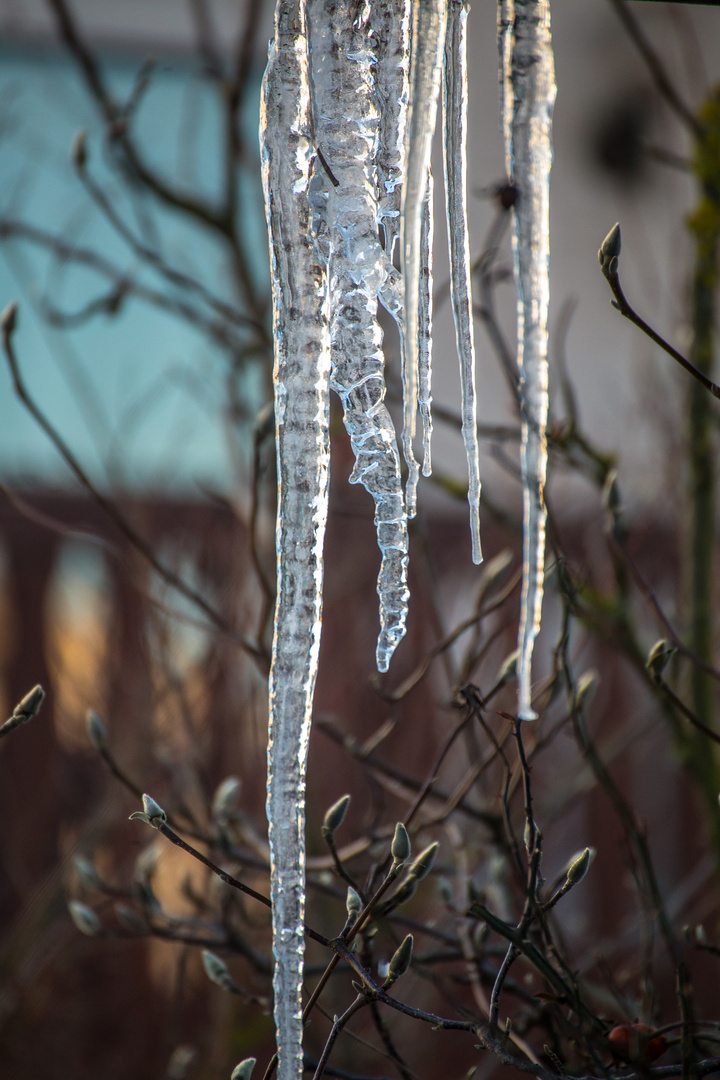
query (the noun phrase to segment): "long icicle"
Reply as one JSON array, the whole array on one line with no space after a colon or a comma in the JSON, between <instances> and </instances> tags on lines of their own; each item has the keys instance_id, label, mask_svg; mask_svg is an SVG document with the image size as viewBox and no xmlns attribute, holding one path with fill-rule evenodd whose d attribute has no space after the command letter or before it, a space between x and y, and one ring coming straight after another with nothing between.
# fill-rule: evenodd
<instances>
[{"instance_id":1,"label":"long icicle","mask_svg":"<svg viewBox=\"0 0 720 1080\"><path fill-rule=\"evenodd\" d=\"M410 0L373 0L371 11L375 58L375 91L378 103L379 121L375 154L378 194L378 219L383 228L385 240L384 251L391 262L400 232L403 184L405 179L407 113L409 96L409 58Z\"/></svg>"},{"instance_id":2,"label":"long icicle","mask_svg":"<svg viewBox=\"0 0 720 1080\"><path fill-rule=\"evenodd\" d=\"M349 482L363 484L374 499L377 536L382 556L377 588L380 602L380 631L376 652L378 671L387 671L392 653L404 634L408 600L407 577L408 548L407 527L395 430L384 400L386 393L381 329L376 316L379 294L390 311L402 310L396 275L377 237L378 199L373 166L379 119L374 97L372 35L369 23L370 5L352 0L311 0L309 7L313 107L315 134L333 177L323 176L324 191L316 201L325 200L331 325L332 387L342 400L345 423L356 459Z\"/></svg>"},{"instance_id":3,"label":"long icicle","mask_svg":"<svg viewBox=\"0 0 720 1080\"><path fill-rule=\"evenodd\" d=\"M278 484L277 548L277 597L269 691L269 721L267 810L271 863L274 970L274 1007L279 1059L278 1080L299 1080L302 1076L302 979L304 948L305 854L305 772L321 630L324 535L328 508L330 351L326 279L313 247L308 189L314 152L310 138L308 47L303 0L277 0L275 32L263 85L260 124L263 181L270 245L275 353L274 378Z\"/></svg>"},{"instance_id":4,"label":"long icicle","mask_svg":"<svg viewBox=\"0 0 720 1080\"><path fill-rule=\"evenodd\" d=\"M522 418L521 473L523 492L523 581L518 642L518 716L525 721L537 718L532 706L532 658L534 642L539 630L543 595L546 510L544 496L547 461L546 427L548 407L547 323L549 296L549 178L552 158L551 123L556 90L550 30L549 0L503 0L499 10L499 46L502 69L502 105L508 174L520 194L515 208L513 244L518 300L518 356Z\"/></svg>"},{"instance_id":5,"label":"long icicle","mask_svg":"<svg viewBox=\"0 0 720 1080\"><path fill-rule=\"evenodd\" d=\"M443 110L444 114L444 160L448 235L450 254L450 277L458 354L460 365L462 431L466 453L468 472L468 495L473 563L479 564L482 560L479 517L480 485L475 382L475 356L466 188L467 96L466 22L470 4L464 0L449 0L445 49Z\"/></svg>"},{"instance_id":6,"label":"long icicle","mask_svg":"<svg viewBox=\"0 0 720 1080\"><path fill-rule=\"evenodd\" d=\"M422 225L441 77L446 24L447 0L423 0L413 5L413 22L411 40L410 96L407 143L408 149L407 172L403 201L401 238L405 309L405 338L406 346L403 367L403 421L402 448L408 471L406 490L407 517L415 517L419 467L414 455L413 442L416 426L418 386L418 358L417 353L419 284L421 275Z\"/></svg>"},{"instance_id":7,"label":"long icicle","mask_svg":"<svg viewBox=\"0 0 720 1080\"><path fill-rule=\"evenodd\" d=\"M431 442L432 436L432 330L433 308L433 254L434 222L433 213L434 181L432 170L428 169L427 187L422 218L420 248L420 271L418 293L417 347L418 359L418 403L422 424L423 452L422 473L426 478L432 474Z\"/></svg>"}]
</instances>

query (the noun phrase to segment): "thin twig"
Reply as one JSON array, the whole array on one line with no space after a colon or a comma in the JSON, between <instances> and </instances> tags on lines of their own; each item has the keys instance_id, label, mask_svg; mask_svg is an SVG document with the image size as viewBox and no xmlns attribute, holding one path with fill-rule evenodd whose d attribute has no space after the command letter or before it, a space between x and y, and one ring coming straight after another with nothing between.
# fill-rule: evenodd
<instances>
[{"instance_id":1,"label":"thin twig","mask_svg":"<svg viewBox=\"0 0 720 1080\"><path fill-rule=\"evenodd\" d=\"M341 1016L336 1018L325 1044L314 1074L313 1080L320 1080L325 1071L332 1048L340 1033L352 1017L362 1008L369 1004L367 996L363 994L359 994Z\"/></svg>"},{"instance_id":2,"label":"thin twig","mask_svg":"<svg viewBox=\"0 0 720 1080\"><path fill-rule=\"evenodd\" d=\"M689 707L685 704L660 675L655 675L653 680L660 688L674 706L694 727L716 743L720 743L720 735L700 720Z\"/></svg>"},{"instance_id":3,"label":"thin twig","mask_svg":"<svg viewBox=\"0 0 720 1080\"><path fill-rule=\"evenodd\" d=\"M628 302L620 285L618 268L620 244L620 227L616 225L603 243L600 250L600 261L602 273L608 282L614 297L613 306L675 360L696 379L715 397L720 399L720 387L709 378L671 345L639 316ZM607 247L615 241L617 247Z\"/></svg>"}]
</instances>

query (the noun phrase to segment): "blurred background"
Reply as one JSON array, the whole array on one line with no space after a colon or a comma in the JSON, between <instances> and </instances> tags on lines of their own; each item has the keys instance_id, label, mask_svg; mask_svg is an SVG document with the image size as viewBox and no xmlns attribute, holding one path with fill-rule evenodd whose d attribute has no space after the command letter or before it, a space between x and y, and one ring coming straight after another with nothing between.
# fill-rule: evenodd
<instances>
[{"instance_id":1,"label":"blurred background","mask_svg":"<svg viewBox=\"0 0 720 1080\"><path fill-rule=\"evenodd\" d=\"M250 907L234 914L191 858L150 838L128 815L148 790L200 840L221 844L211 795L228 775L241 781L231 820L233 865L267 889L263 807L267 669L272 614L274 493L269 276L257 133L259 91L274 14L270 0L0 0L0 306L19 304L13 345L26 402L4 357L0 376L0 718L38 681L49 694L39 718L0 744L0 1072L11 1080L226 1076L241 1056L270 1054L268 919ZM672 921L716 929L720 831L714 749L648 678L643 659L655 640L675 634L711 668L716 633L695 626L698 590L711 610L717 598L712 468L703 502L694 480L716 450L717 417L696 418L688 376L612 308L596 251L612 224L622 223L622 287L640 315L680 350L697 348L697 232L688 223L701 198L694 131L666 88L695 115L720 75L720 13L709 5L630 2L641 44L610 0L552 0L557 84L551 200L551 437L549 590L535 671L546 710L530 738L549 880L585 844L599 851L583 899L569 901L563 930L586 970L613 969L604 1017L657 1023L675 1008L672 970L660 960L653 994L642 987L637 949L651 937L621 838L627 835L563 721L568 709L557 697L558 654L570 608L576 621L569 645L577 672L601 672L589 713L593 732L646 833ZM369 496L347 483L352 457L337 409L333 415L332 501L326 548L325 626L310 763L308 844L317 873L313 918L344 921L342 897L320 838L321 815L345 791L354 797L348 836L369 838L357 857L370 859L414 799L467 698L461 686L492 688L517 634L520 499L517 477L518 421L512 383L515 305L499 111L494 5L475 3L468 19L470 236L475 278L485 569L471 566L454 333L449 299L440 142L435 146L436 207L433 479L422 482L412 539L410 627L386 678L373 673L378 558ZM484 772L482 736L475 732L445 756L439 781L461 823L423 821L421 834L441 842L440 866L458 912L463 873L476 890L513 910L496 829L503 772L498 757ZM445 1033L429 1034L431 1052L400 1022L411 1075L491 1074L498 1061ZM197 943L221 946L235 959L249 1004L209 984L198 957ZM717 680L674 667L673 684L712 725ZM718 998L711 950L694 956L698 1016ZM82 938L66 909L71 896L92 904L100 923ZM397 346L387 325L388 396L397 419L400 395ZM350 1044L343 1067L397 1076ZM473 1008L471 979L447 975L462 1009ZM102 717L105 735L88 738L86 710ZM513 710L513 686L498 691L497 707ZM453 921L446 906L416 918ZM622 498L622 528L606 515ZM702 425L704 449L691 445Z\"/></svg>"}]
</instances>

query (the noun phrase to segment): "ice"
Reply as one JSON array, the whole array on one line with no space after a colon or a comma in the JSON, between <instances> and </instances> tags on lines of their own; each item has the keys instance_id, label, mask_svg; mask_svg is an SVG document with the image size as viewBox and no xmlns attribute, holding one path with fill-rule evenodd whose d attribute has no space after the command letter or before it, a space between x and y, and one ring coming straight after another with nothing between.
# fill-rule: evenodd
<instances>
[{"instance_id":1,"label":"ice","mask_svg":"<svg viewBox=\"0 0 720 1080\"><path fill-rule=\"evenodd\" d=\"M432 182L430 158L443 58L446 66L446 164L454 303L463 378L463 431L468 449L473 556L479 560L477 521L478 480L469 263L465 201L464 115L466 96L464 29L466 4L437 0L278 0L273 41L263 85L260 125L263 180L270 246L275 350L274 381L278 472L277 597L269 689L268 812L273 917L274 985L279 1080L299 1080L302 1075L302 1018L305 773L322 619L323 546L328 504L329 440L329 388L338 392L355 459L350 482L363 484L373 498L381 564L378 579L380 630L375 657L379 671L386 671L407 623L408 516L414 515L419 468L412 449L418 406L423 422L423 473L430 473L432 310ZM379 302L392 314L399 327L403 376L403 453L409 473L404 496L395 430L387 407ZM533 354L525 353L527 433L523 459L528 477L538 474L546 403L530 381ZM391 263L400 229L402 276ZM528 510L539 535L543 518ZM542 577L527 602L532 608Z\"/></svg>"},{"instance_id":2,"label":"ice","mask_svg":"<svg viewBox=\"0 0 720 1080\"><path fill-rule=\"evenodd\" d=\"M501 94L508 172L520 195L515 210L513 245L518 299L518 355L522 417L521 470L523 493L523 582L518 643L518 716L524 720L533 719L531 674L533 646L540 625L543 591L546 511L543 497L547 463L546 425L548 406L547 323L549 292L548 275L549 253L549 177L552 157L551 140L552 110L556 93L548 0L503 0L499 12L499 47L501 62Z\"/></svg>"},{"instance_id":3,"label":"ice","mask_svg":"<svg viewBox=\"0 0 720 1080\"><path fill-rule=\"evenodd\" d=\"M420 247L420 270L418 294L418 334L417 339L418 361L418 403L421 417L423 433L423 476L431 476L432 468L431 450L432 422L431 406L432 360L433 268L432 258L433 242L433 210L434 182L432 172L429 169L422 219Z\"/></svg>"},{"instance_id":4,"label":"ice","mask_svg":"<svg viewBox=\"0 0 720 1080\"><path fill-rule=\"evenodd\" d=\"M405 305L405 349L403 367L403 419L402 448L408 471L406 486L406 505L408 518L416 515L416 495L419 471L413 448L416 425L418 390L418 361L419 289L421 273L422 224L425 211L432 138L434 134L441 77L446 26L447 0L424 0L414 4L411 43L410 91L407 145L408 149L406 181L403 195L401 241Z\"/></svg>"},{"instance_id":5,"label":"ice","mask_svg":"<svg viewBox=\"0 0 720 1080\"><path fill-rule=\"evenodd\" d=\"M349 482L363 484L375 501L375 525L382 557L377 587L380 607L380 633L375 654L379 672L387 671L392 653L404 634L409 594L407 587L408 538L399 459L393 423L384 402L386 392L381 330L377 318L378 297L398 316L401 306L396 274L376 235L379 212L374 160L378 137L379 117L374 88L374 38L369 20L371 5L333 0L310 0L309 11L314 134L336 183L325 177L325 204L331 332L332 386L342 401L345 424L356 460Z\"/></svg>"},{"instance_id":6,"label":"ice","mask_svg":"<svg viewBox=\"0 0 720 1080\"><path fill-rule=\"evenodd\" d=\"M277 598L269 689L269 726L267 811L272 869L271 892L273 918L274 1003L279 1059L278 1080L295 1080L302 1075L302 994L305 855L304 822L306 761L321 629L324 534L328 508L330 343L326 270L318 262L311 232L311 214L308 190L314 153L310 132L308 56L304 3L278 3L274 39L263 84L260 124L263 181L270 245L275 351L274 376L278 475L277 556Z\"/></svg>"},{"instance_id":7,"label":"ice","mask_svg":"<svg viewBox=\"0 0 720 1080\"><path fill-rule=\"evenodd\" d=\"M448 234L450 253L450 277L458 354L460 365L462 432L468 467L468 492L473 562L478 564L482 561L479 514L480 488L475 381L475 356L466 188L467 84L466 23L469 7L467 3L451 2L448 6L444 74L444 156Z\"/></svg>"},{"instance_id":8,"label":"ice","mask_svg":"<svg viewBox=\"0 0 720 1080\"><path fill-rule=\"evenodd\" d=\"M378 135L375 154L376 179L378 188L378 218L383 227L385 242L384 248L389 260L392 261L396 242L399 238L402 201L402 187L405 176L407 110L409 95L409 60L410 0L375 0L370 11L376 60L374 76L379 118Z\"/></svg>"}]
</instances>

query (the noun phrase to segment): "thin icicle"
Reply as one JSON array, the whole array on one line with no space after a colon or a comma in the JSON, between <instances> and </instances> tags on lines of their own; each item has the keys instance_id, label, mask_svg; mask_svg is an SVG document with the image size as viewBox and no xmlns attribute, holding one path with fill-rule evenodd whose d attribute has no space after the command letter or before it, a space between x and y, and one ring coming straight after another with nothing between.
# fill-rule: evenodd
<instances>
[{"instance_id":1,"label":"thin icicle","mask_svg":"<svg viewBox=\"0 0 720 1080\"><path fill-rule=\"evenodd\" d=\"M441 77L446 25L447 0L425 0L414 4L411 43L410 95L407 144L408 148L407 171L402 210L402 256L405 304L406 347L403 368L403 421L402 448L408 471L406 490L407 517L415 517L419 467L414 455L413 443L416 427L418 387L418 359L417 354L419 285L421 273L421 242L422 222Z\"/></svg>"},{"instance_id":2,"label":"thin icicle","mask_svg":"<svg viewBox=\"0 0 720 1080\"><path fill-rule=\"evenodd\" d=\"M518 355L522 417L521 468L524 508L523 583L518 644L518 716L525 720L533 719L531 675L533 646L540 624L543 590L546 510L543 496L547 463L546 427L548 404L547 321L549 294L549 177L552 157L551 140L551 120L556 91L550 29L549 0L503 0L499 13L499 37L503 87L502 94L508 172L519 193L513 241L518 299Z\"/></svg>"},{"instance_id":3,"label":"thin icicle","mask_svg":"<svg viewBox=\"0 0 720 1080\"><path fill-rule=\"evenodd\" d=\"M330 359L326 279L314 252L308 191L313 150L310 138L308 61L304 3L278 0L274 35L263 85L260 124L263 182L270 243L275 352L274 377L278 474L277 561L277 599L269 690L269 725L267 811L271 859L274 971L274 1005L279 1059L278 1080L299 1080L302 1076L302 978L304 949L305 817L305 771L321 629L324 531L327 517L329 449L328 414Z\"/></svg>"},{"instance_id":4,"label":"thin icicle","mask_svg":"<svg viewBox=\"0 0 720 1080\"><path fill-rule=\"evenodd\" d=\"M409 58L410 0L374 0L371 16L375 57L375 86L379 115L378 137L375 154L378 194L378 218L383 227L386 255L392 262L395 243L399 237L403 182L405 178L406 136L407 113L409 94Z\"/></svg>"},{"instance_id":5,"label":"thin icicle","mask_svg":"<svg viewBox=\"0 0 720 1080\"><path fill-rule=\"evenodd\" d=\"M460 366L462 432L466 452L468 472L468 492L473 562L479 564L482 560L479 514L480 488L475 381L475 356L466 188L467 88L466 28L469 3L451 0L448 7L444 73L444 154L451 290L454 312L457 348Z\"/></svg>"},{"instance_id":6,"label":"thin icicle","mask_svg":"<svg viewBox=\"0 0 720 1080\"><path fill-rule=\"evenodd\" d=\"M432 474L431 444L432 432L432 348L433 284L432 261L434 222L433 212L434 182L431 168L429 169L427 187L423 210L420 249L420 272L418 294L418 325L417 332L418 370L418 404L421 416L423 437L423 458L422 471L425 478Z\"/></svg>"},{"instance_id":7,"label":"thin icicle","mask_svg":"<svg viewBox=\"0 0 720 1080\"><path fill-rule=\"evenodd\" d=\"M382 334L377 318L378 297L398 318L401 307L396 275L377 238L378 202L373 166L378 127L378 112L374 94L374 57L368 3L358 5L356 0L311 0L309 11L314 131L332 176L325 176L325 186L332 364L331 384L342 400L345 423L356 459L350 482L363 484L375 500L375 521L382 558L378 582L381 627L376 650L377 670L387 671L393 651L404 634L409 593L407 587L408 537L394 424L386 407Z\"/></svg>"}]
</instances>

